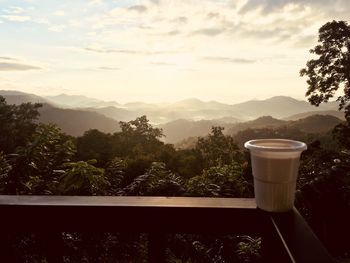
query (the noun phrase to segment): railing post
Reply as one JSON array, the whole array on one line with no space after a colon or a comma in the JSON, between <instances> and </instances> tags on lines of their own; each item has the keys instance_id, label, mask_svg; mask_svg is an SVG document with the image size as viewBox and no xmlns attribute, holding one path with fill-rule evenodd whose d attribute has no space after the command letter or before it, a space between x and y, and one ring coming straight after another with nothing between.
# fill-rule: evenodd
<instances>
[{"instance_id":1,"label":"railing post","mask_svg":"<svg viewBox=\"0 0 350 263\"><path fill-rule=\"evenodd\" d=\"M165 263L166 261L166 247L167 239L165 234L164 233L160 233L156 232L158 233L150 233L148 239L148 250L149 262L152 263Z\"/></svg>"}]
</instances>

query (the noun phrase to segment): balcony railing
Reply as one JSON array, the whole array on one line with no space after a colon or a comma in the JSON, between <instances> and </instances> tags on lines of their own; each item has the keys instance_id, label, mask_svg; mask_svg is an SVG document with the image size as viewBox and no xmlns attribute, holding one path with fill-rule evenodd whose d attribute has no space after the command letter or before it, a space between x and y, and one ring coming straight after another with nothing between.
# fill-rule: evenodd
<instances>
[{"instance_id":1,"label":"balcony railing","mask_svg":"<svg viewBox=\"0 0 350 263\"><path fill-rule=\"evenodd\" d=\"M130 231L149 234L148 250L149 262L165 262L166 235L172 233L217 234L253 235L262 237L262 262L333 262L331 257L296 209L286 213L269 213L256 208L255 199L171 197L110 197L82 196L0 196L0 223L1 228L0 249L0 262L11 262L4 259L13 258L14 252L8 245L6 237L20 231L35 231L44 233L47 238L47 249L46 253L48 262L63 262L62 249L62 232L96 231L115 232L123 232Z\"/></svg>"}]
</instances>

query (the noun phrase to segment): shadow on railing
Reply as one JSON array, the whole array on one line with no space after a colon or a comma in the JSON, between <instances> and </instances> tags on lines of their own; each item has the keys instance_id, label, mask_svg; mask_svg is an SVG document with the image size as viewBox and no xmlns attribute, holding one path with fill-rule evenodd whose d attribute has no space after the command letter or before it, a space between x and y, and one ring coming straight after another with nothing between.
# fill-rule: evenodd
<instances>
[{"instance_id":1,"label":"shadow on railing","mask_svg":"<svg viewBox=\"0 0 350 263\"><path fill-rule=\"evenodd\" d=\"M130 230L141 233L149 233L148 252L149 262L165 262L166 235L172 233L253 235L262 237L262 262L332 262L332 258L314 234L296 209L286 213L268 213L256 208L255 199L222 198L164 197L110 197L82 196L0 196L0 217L2 237L0 241L0 257L7 258L12 258L14 252L7 246L6 237L18 231L35 231L43 233L47 239L46 253L48 262L63 262L62 247L62 232L96 231L115 232L126 232Z\"/></svg>"}]
</instances>

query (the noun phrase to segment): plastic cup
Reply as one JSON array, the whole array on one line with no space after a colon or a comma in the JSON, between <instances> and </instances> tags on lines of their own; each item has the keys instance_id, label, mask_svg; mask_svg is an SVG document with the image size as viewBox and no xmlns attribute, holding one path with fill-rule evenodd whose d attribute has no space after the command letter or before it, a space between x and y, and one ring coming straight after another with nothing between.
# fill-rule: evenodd
<instances>
[{"instance_id":1,"label":"plastic cup","mask_svg":"<svg viewBox=\"0 0 350 263\"><path fill-rule=\"evenodd\" d=\"M285 212L291 210L294 205L295 194L299 165L300 156L302 152L307 149L306 144L298 141L281 139L261 139L257 140L252 140L248 141L243 145L250 150L252 169L254 180L254 189L256 202L258 207L263 210L271 212Z\"/></svg>"}]
</instances>

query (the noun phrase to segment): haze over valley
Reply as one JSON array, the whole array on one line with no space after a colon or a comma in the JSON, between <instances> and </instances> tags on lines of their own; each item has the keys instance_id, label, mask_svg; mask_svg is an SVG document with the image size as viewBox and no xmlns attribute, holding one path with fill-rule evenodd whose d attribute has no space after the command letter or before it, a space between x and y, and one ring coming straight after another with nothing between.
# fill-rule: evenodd
<instances>
[{"instance_id":1,"label":"haze over valley","mask_svg":"<svg viewBox=\"0 0 350 263\"><path fill-rule=\"evenodd\" d=\"M43 97L18 91L9 91L1 90L0 95L6 98L8 104L19 104L25 102L38 102L43 104L40 113L39 121L46 123L56 123L65 133L75 136L80 136L89 129L97 129L103 132L112 133L119 131L119 121L127 122L145 114L152 124L162 129L165 136L163 140L168 143L178 143L190 137L206 136L213 126L220 126L225 128L225 133L233 135L242 130L268 127L273 128L286 126L295 127L305 132L315 133L328 131L344 118L343 112L337 111L337 102L332 102L316 107L312 106L306 101L297 100L286 96L278 96L263 100L250 100L246 102L231 105L214 101L203 101L193 98L172 103L154 103L134 102L123 104L113 101L109 102L83 96L60 94L62 95Z\"/></svg>"}]
</instances>

